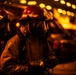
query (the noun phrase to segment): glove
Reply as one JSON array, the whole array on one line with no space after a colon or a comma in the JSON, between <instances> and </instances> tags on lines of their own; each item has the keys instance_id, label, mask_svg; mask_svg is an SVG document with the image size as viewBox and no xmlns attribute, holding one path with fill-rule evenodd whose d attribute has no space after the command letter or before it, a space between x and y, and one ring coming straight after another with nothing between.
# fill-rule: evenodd
<instances>
[{"instance_id":1,"label":"glove","mask_svg":"<svg viewBox=\"0 0 76 75\"><path fill-rule=\"evenodd\" d=\"M18 65L14 67L13 67L10 73L10 75L15 75L26 74L28 71L28 66L24 65Z\"/></svg>"},{"instance_id":2,"label":"glove","mask_svg":"<svg viewBox=\"0 0 76 75\"><path fill-rule=\"evenodd\" d=\"M44 65L44 66L46 69L49 68L53 69L58 63L58 59L53 55L51 56L45 60Z\"/></svg>"},{"instance_id":3,"label":"glove","mask_svg":"<svg viewBox=\"0 0 76 75\"><path fill-rule=\"evenodd\" d=\"M38 74L43 72L44 71L43 64L42 62L30 62L28 69L28 72L32 74L37 74L38 72Z\"/></svg>"}]
</instances>

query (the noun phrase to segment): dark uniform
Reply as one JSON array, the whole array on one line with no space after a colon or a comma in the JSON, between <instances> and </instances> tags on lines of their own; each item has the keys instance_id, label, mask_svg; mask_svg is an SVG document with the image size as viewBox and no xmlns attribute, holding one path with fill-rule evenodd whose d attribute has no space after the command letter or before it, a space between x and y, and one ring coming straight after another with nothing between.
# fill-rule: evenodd
<instances>
[{"instance_id":1,"label":"dark uniform","mask_svg":"<svg viewBox=\"0 0 76 75\"><path fill-rule=\"evenodd\" d=\"M47 47L43 46L42 41L43 40L39 40L41 39L35 36L31 36L30 34L30 38L26 37L24 39L24 37L21 33L20 31L18 34L17 34L9 40L8 41L3 52L1 56L1 68L3 72L4 73L8 75L15 74L13 75L18 74L22 73L20 74L25 73L23 74L27 73L27 71L28 65L29 67L30 69L31 67L29 65L31 64L29 63L32 63L37 66L40 66L40 63L44 61L44 59L48 56L48 52L49 53L47 49L46 48L46 52L45 49L42 47L46 47L45 48ZM37 71L41 70L40 71L43 69L38 67L39 70ZM36 70L35 68L34 70Z\"/></svg>"},{"instance_id":2,"label":"dark uniform","mask_svg":"<svg viewBox=\"0 0 76 75\"><path fill-rule=\"evenodd\" d=\"M50 59L50 53L52 52L51 48L51 44L50 46L47 40L47 36L46 38L44 33L46 33L42 31L45 29L41 28L42 24L44 24L44 20L43 22L44 19L42 18L43 16L43 12L41 8L34 6L28 6L26 9L27 11L24 11L23 17L24 16L29 13L29 18L28 15L26 20L26 18L23 20L21 20L22 24L26 25L24 24L26 24L25 21L27 20L29 22L30 26L30 30L29 34L27 33L28 34L24 37L22 33L20 32L22 31L18 31L16 35L14 36L9 40L8 41L3 52L1 56L1 69L4 74L4 75L8 74L6 75L40 75L44 74L44 70L49 67L50 67L50 60L49 61L45 59L49 58ZM45 65L45 61L47 61L46 63ZM30 9L30 12L27 12L29 11ZM33 21L34 19L34 23ZM41 21L41 25L40 23Z\"/></svg>"}]
</instances>

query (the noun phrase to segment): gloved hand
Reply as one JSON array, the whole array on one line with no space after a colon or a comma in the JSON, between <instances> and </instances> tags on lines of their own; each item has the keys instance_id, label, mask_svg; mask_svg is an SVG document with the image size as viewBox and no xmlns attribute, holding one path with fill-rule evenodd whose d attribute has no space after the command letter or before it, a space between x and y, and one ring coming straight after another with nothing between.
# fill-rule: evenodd
<instances>
[{"instance_id":1,"label":"gloved hand","mask_svg":"<svg viewBox=\"0 0 76 75\"><path fill-rule=\"evenodd\" d=\"M48 68L51 69L49 68L53 69L58 63L58 59L54 56L56 55L53 55L51 56L45 60L44 65L44 66L46 69Z\"/></svg>"},{"instance_id":2,"label":"gloved hand","mask_svg":"<svg viewBox=\"0 0 76 75\"><path fill-rule=\"evenodd\" d=\"M11 75L23 75L27 73L28 71L28 66L26 65L16 65L16 67L15 65L9 73Z\"/></svg>"},{"instance_id":3,"label":"gloved hand","mask_svg":"<svg viewBox=\"0 0 76 75\"><path fill-rule=\"evenodd\" d=\"M44 67L44 65L43 61L33 61L31 62L30 60L29 65L32 66L37 66Z\"/></svg>"},{"instance_id":4,"label":"gloved hand","mask_svg":"<svg viewBox=\"0 0 76 75\"><path fill-rule=\"evenodd\" d=\"M28 69L28 72L35 74L38 73L42 73L44 70L43 66L43 62L42 61L40 62L30 62Z\"/></svg>"}]
</instances>

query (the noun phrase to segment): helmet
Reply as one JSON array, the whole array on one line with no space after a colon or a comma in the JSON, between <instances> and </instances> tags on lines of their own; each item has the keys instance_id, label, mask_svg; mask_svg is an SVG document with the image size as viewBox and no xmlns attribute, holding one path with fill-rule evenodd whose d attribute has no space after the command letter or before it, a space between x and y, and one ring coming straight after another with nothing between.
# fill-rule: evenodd
<instances>
[{"instance_id":1,"label":"helmet","mask_svg":"<svg viewBox=\"0 0 76 75\"><path fill-rule=\"evenodd\" d=\"M33 33L39 31L37 30L41 30L39 28L42 26L43 22L46 18L44 15L44 13L43 9L38 6L34 5L29 5L31 6L26 6L22 13L22 15L20 19L18 20L22 25L26 25L27 21L30 25L30 29L29 27L31 33L32 31ZM42 29L42 28L41 27L41 29Z\"/></svg>"},{"instance_id":2,"label":"helmet","mask_svg":"<svg viewBox=\"0 0 76 75\"><path fill-rule=\"evenodd\" d=\"M44 16L43 15L43 10L39 7L34 5L32 6L27 6L23 12L22 13L22 17L29 16L32 18L36 18Z\"/></svg>"},{"instance_id":3,"label":"helmet","mask_svg":"<svg viewBox=\"0 0 76 75\"><path fill-rule=\"evenodd\" d=\"M20 19L17 21L20 22L20 27L22 25L26 25L27 21L30 25L29 24L30 29L29 27L31 33L34 33L38 35L38 34L41 35L43 34L43 36L45 32L46 34L49 28L48 23L47 25L47 21L51 19L51 15L47 12L49 11L43 9L38 6L34 5L29 5L31 6L26 6L22 13L22 15Z\"/></svg>"},{"instance_id":4,"label":"helmet","mask_svg":"<svg viewBox=\"0 0 76 75\"><path fill-rule=\"evenodd\" d=\"M21 18L18 20L21 21L27 19L33 19L31 20L36 19L34 20L38 19L36 20L44 18L44 14L43 9L42 9L39 7L35 5L31 5L29 6L25 6L27 7L23 10Z\"/></svg>"}]
</instances>

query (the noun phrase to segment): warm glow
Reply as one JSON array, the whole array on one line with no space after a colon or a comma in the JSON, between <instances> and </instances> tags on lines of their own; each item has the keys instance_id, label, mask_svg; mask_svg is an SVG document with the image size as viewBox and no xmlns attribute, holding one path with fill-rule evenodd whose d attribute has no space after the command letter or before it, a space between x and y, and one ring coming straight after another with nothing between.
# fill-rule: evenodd
<instances>
[{"instance_id":1,"label":"warm glow","mask_svg":"<svg viewBox=\"0 0 76 75\"><path fill-rule=\"evenodd\" d=\"M65 1L63 0L60 1L61 4L65 4Z\"/></svg>"},{"instance_id":2,"label":"warm glow","mask_svg":"<svg viewBox=\"0 0 76 75\"><path fill-rule=\"evenodd\" d=\"M70 16L71 14L71 12L69 11L67 11L67 15Z\"/></svg>"},{"instance_id":3,"label":"warm glow","mask_svg":"<svg viewBox=\"0 0 76 75\"><path fill-rule=\"evenodd\" d=\"M38 3L35 1L30 1L26 4L31 5L36 5Z\"/></svg>"},{"instance_id":4,"label":"warm glow","mask_svg":"<svg viewBox=\"0 0 76 75\"><path fill-rule=\"evenodd\" d=\"M71 28L71 26L67 23L69 22L69 18L67 17L61 17L57 20L62 24L60 25L64 26L62 27L66 29L67 28Z\"/></svg>"},{"instance_id":5,"label":"warm glow","mask_svg":"<svg viewBox=\"0 0 76 75\"><path fill-rule=\"evenodd\" d=\"M58 0L53 0L56 1L60 1Z\"/></svg>"},{"instance_id":6,"label":"warm glow","mask_svg":"<svg viewBox=\"0 0 76 75\"><path fill-rule=\"evenodd\" d=\"M60 17L60 20L59 21L64 23L64 24L69 22L69 18L67 17Z\"/></svg>"},{"instance_id":7,"label":"warm glow","mask_svg":"<svg viewBox=\"0 0 76 75\"><path fill-rule=\"evenodd\" d=\"M71 5L71 3L67 2L66 4L69 8Z\"/></svg>"},{"instance_id":8,"label":"warm glow","mask_svg":"<svg viewBox=\"0 0 76 75\"><path fill-rule=\"evenodd\" d=\"M75 9L76 8L74 4L72 4L72 8Z\"/></svg>"},{"instance_id":9,"label":"warm glow","mask_svg":"<svg viewBox=\"0 0 76 75\"><path fill-rule=\"evenodd\" d=\"M66 11L64 10L62 10L62 14L66 14Z\"/></svg>"},{"instance_id":10,"label":"warm glow","mask_svg":"<svg viewBox=\"0 0 76 75\"><path fill-rule=\"evenodd\" d=\"M3 3L6 4L8 2L6 1Z\"/></svg>"},{"instance_id":11,"label":"warm glow","mask_svg":"<svg viewBox=\"0 0 76 75\"><path fill-rule=\"evenodd\" d=\"M71 16L74 16L74 14L75 13L71 12Z\"/></svg>"},{"instance_id":12,"label":"warm glow","mask_svg":"<svg viewBox=\"0 0 76 75\"><path fill-rule=\"evenodd\" d=\"M11 4L11 2L8 3Z\"/></svg>"},{"instance_id":13,"label":"warm glow","mask_svg":"<svg viewBox=\"0 0 76 75\"><path fill-rule=\"evenodd\" d=\"M64 23L62 25L64 29L71 29L72 28L71 25L68 25Z\"/></svg>"},{"instance_id":14,"label":"warm glow","mask_svg":"<svg viewBox=\"0 0 76 75\"><path fill-rule=\"evenodd\" d=\"M66 24L62 24L62 26L66 29L71 29L76 30L76 25L74 25L70 23ZM69 25L68 26L68 24L69 24Z\"/></svg>"},{"instance_id":15,"label":"warm glow","mask_svg":"<svg viewBox=\"0 0 76 75\"><path fill-rule=\"evenodd\" d=\"M72 25L72 29L75 30L76 30L76 25Z\"/></svg>"},{"instance_id":16,"label":"warm glow","mask_svg":"<svg viewBox=\"0 0 76 75\"><path fill-rule=\"evenodd\" d=\"M54 23L50 22L50 26L53 27L55 27Z\"/></svg>"},{"instance_id":17,"label":"warm glow","mask_svg":"<svg viewBox=\"0 0 76 75\"><path fill-rule=\"evenodd\" d=\"M69 41L65 39L61 39L60 42L61 43L65 43L63 42L67 43Z\"/></svg>"},{"instance_id":18,"label":"warm glow","mask_svg":"<svg viewBox=\"0 0 76 75\"><path fill-rule=\"evenodd\" d=\"M57 20L58 18L59 23L61 24L64 29L71 29L76 30L76 24L72 24L70 21L70 18L67 16L60 16L60 15L57 10L58 9L54 9L54 16ZM73 15L74 17L74 13L72 12L67 11L67 15L68 14L72 16Z\"/></svg>"},{"instance_id":19,"label":"warm glow","mask_svg":"<svg viewBox=\"0 0 76 75\"><path fill-rule=\"evenodd\" d=\"M42 8L45 8L45 4L42 3L38 5Z\"/></svg>"},{"instance_id":20,"label":"warm glow","mask_svg":"<svg viewBox=\"0 0 76 75\"><path fill-rule=\"evenodd\" d=\"M59 14L57 9L54 8L53 11L54 11L53 14L54 12L53 16L56 18L59 18L60 16L60 14Z\"/></svg>"},{"instance_id":21,"label":"warm glow","mask_svg":"<svg viewBox=\"0 0 76 75\"><path fill-rule=\"evenodd\" d=\"M46 8L47 10L51 10L53 8L49 5L47 5Z\"/></svg>"},{"instance_id":22,"label":"warm glow","mask_svg":"<svg viewBox=\"0 0 76 75\"><path fill-rule=\"evenodd\" d=\"M26 4L27 1L25 0L20 0L21 5L22 4Z\"/></svg>"},{"instance_id":23,"label":"warm glow","mask_svg":"<svg viewBox=\"0 0 76 75\"><path fill-rule=\"evenodd\" d=\"M16 27L19 27L20 25L20 23L18 21L16 24Z\"/></svg>"},{"instance_id":24,"label":"warm glow","mask_svg":"<svg viewBox=\"0 0 76 75\"><path fill-rule=\"evenodd\" d=\"M50 38L51 37L54 39L60 36L59 34L50 34Z\"/></svg>"},{"instance_id":25,"label":"warm glow","mask_svg":"<svg viewBox=\"0 0 76 75\"><path fill-rule=\"evenodd\" d=\"M1 16L0 14L0 21L3 17L2 14Z\"/></svg>"},{"instance_id":26,"label":"warm glow","mask_svg":"<svg viewBox=\"0 0 76 75\"><path fill-rule=\"evenodd\" d=\"M40 64L41 67L43 65L43 61L41 61Z\"/></svg>"},{"instance_id":27,"label":"warm glow","mask_svg":"<svg viewBox=\"0 0 76 75\"><path fill-rule=\"evenodd\" d=\"M62 13L62 9L59 8L58 11L60 13Z\"/></svg>"},{"instance_id":28,"label":"warm glow","mask_svg":"<svg viewBox=\"0 0 76 75\"><path fill-rule=\"evenodd\" d=\"M76 25L75 25L71 23L70 24L69 17L67 17L63 18L65 17L60 17L58 20L64 29L72 29L76 30Z\"/></svg>"}]
</instances>

